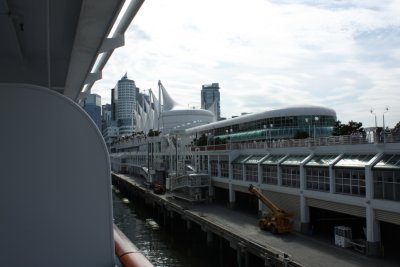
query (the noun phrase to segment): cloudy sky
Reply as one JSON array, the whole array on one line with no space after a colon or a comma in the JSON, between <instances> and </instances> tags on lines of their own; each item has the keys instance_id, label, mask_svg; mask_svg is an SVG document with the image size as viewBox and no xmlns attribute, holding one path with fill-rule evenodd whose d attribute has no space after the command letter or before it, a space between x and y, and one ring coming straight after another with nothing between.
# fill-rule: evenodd
<instances>
[{"instance_id":1,"label":"cloudy sky","mask_svg":"<svg viewBox=\"0 0 400 267\"><path fill-rule=\"evenodd\" d=\"M295 105L316 104L336 109L338 119L345 123L350 120L361 121L365 127L374 126L374 116L369 112L372 107L378 119L378 126L382 124L382 115L386 106L390 109L385 115L385 124L393 127L400 119L400 1L370 0L349 1L341 0L200 0L146 0L126 33L126 45L116 50L103 71L103 79L93 85L92 92L102 95L102 103L110 103L110 90L126 71L140 89L150 89L158 93L157 83L159 79L174 99L189 107L200 107L200 95L201 85L216 82L220 84L222 116L229 117L245 112L255 112Z\"/></svg>"}]
</instances>

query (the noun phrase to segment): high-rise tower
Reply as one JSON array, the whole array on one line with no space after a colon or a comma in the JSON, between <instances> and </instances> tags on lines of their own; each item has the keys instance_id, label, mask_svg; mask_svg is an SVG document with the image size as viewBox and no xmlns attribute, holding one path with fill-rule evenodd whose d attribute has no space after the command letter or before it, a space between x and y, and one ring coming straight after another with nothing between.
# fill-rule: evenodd
<instances>
[{"instance_id":1,"label":"high-rise tower","mask_svg":"<svg viewBox=\"0 0 400 267\"><path fill-rule=\"evenodd\" d=\"M129 79L128 78L126 73L118 82L115 88L114 96L114 100L116 107L116 117L117 125L119 128L119 135L123 135L130 134L134 131L135 120L134 116L134 112L136 109L136 91L137 93L135 82Z\"/></svg>"},{"instance_id":2,"label":"high-rise tower","mask_svg":"<svg viewBox=\"0 0 400 267\"><path fill-rule=\"evenodd\" d=\"M220 111L220 100L219 83L211 83L213 84L202 85L201 96L201 105L203 109L209 110L215 114L217 120L220 120L221 116Z\"/></svg>"},{"instance_id":3,"label":"high-rise tower","mask_svg":"<svg viewBox=\"0 0 400 267\"><path fill-rule=\"evenodd\" d=\"M89 94L85 99L83 108L89 115L95 123L100 131L101 129L101 96L96 94Z\"/></svg>"}]
</instances>

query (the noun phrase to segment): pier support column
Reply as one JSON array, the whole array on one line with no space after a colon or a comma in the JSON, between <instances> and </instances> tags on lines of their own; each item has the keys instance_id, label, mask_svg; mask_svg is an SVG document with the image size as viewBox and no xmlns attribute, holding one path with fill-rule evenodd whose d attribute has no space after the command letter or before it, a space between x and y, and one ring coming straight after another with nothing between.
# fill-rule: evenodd
<instances>
[{"instance_id":1,"label":"pier support column","mask_svg":"<svg viewBox=\"0 0 400 267\"><path fill-rule=\"evenodd\" d=\"M367 240L366 249L366 254L369 256L373 256L377 257L382 255L381 246L381 239L380 226L379 222L376 218L375 210L373 208L370 204L370 200L373 199L373 188L374 186L373 181L372 164L375 164L381 157L381 153L371 165L367 165L365 167L365 176L366 204L367 202L366 209L366 236Z\"/></svg>"},{"instance_id":2,"label":"pier support column","mask_svg":"<svg viewBox=\"0 0 400 267\"><path fill-rule=\"evenodd\" d=\"M374 256L376 257L381 256L382 252L381 250L380 229L379 221L375 219L375 211L369 204L366 209L366 235L367 239L366 248L366 254L369 256Z\"/></svg>"},{"instance_id":3,"label":"pier support column","mask_svg":"<svg viewBox=\"0 0 400 267\"><path fill-rule=\"evenodd\" d=\"M208 198L210 202L214 202L213 201L215 195L215 191L214 186L213 187L212 185L208 187Z\"/></svg>"},{"instance_id":4,"label":"pier support column","mask_svg":"<svg viewBox=\"0 0 400 267\"><path fill-rule=\"evenodd\" d=\"M237 251L237 261L238 267L242 267L243 266L242 263L242 253L239 248Z\"/></svg>"},{"instance_id":5,"label":"pier support column","mask_svg":"<svg viewBox=\"0 0 400 267\"><path fill-rule=\"evenodd\" d=\"M230 209L234 209L235 205L236 197L235 192L233 188L233 185L231 184L229 184L229 207Z\"/></svg>"},{"instance_id":6,"label":"pier support column","mask_svg":"<svg viewBox=\"0 0 400 267\"><path fill-rule=\"evenodd\" d=\"M236 251L237 249L237 259L238 267L248 267L248 253L244 244L240 243L238 243L237 246Z\"/></svg>"},{"instance_id":7,"label":"pier support column","mask_svg":"<svg viewBox=\"0 0 400 267\"><path fill-rule=\"evenodd\" d=\"M305 233L309 232L310 229L308 228L310 227L309 222L310 218L309 217L309 208L306 204L306 200L305 197L301 191L300 198L300 229L298 229L301 233Z\"/></svg>"},{"instance_id":8,"label":"pier support column","mask_svg":"<svg viewBox=\"0 0 400 267\"><path fill-rule=\"evenodd\" d=\"M186 221L186 226L189 231L191 228L191 221L189 220Z\"/></svg>"},{"instance_id":9,"label":"pier support column","mask_svg":"<svg viewBox=\"0 0 400 267\"><path fill-rule=\"evenodd\" d=\"M207 237L207 245L210 245L208 246L212 245L213 237L213 233L210 231L206 231Z\"/></svg>"},{"instance_id":10,"label":"pier support column","mask_svg":"<svg viewBox=\"0 0 400 267\"><path fill-rule=\"evenodd\" d=\"M275 263L274 265L275 261L274 257L268 254L265 254L264 257L264 266L266 267L270 267L275 265Z\"/></svg>"}]
</instances>

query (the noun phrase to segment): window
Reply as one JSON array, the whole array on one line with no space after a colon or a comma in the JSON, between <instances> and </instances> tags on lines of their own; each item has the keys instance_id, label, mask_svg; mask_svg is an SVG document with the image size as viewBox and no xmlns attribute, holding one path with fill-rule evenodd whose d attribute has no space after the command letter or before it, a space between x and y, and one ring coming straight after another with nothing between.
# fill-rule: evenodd
<instances>
[{"instance_id":1,"label":"window","mask_svg":"<svg viewBox=\"0 0 400 267\"><path fill-rule=\"evenodd\" d=\"M381 199L389 200L400 201L400 171L395 170L391 171L387 170L385 171L373 171L374 189L374 198Z\"/></svg>"},{"instance_id":2,"label":"window","mask_svg":"<svg viewBox=\"0 0 400 267\"><path fill-rule=\"evenodd\" d=\"M242 180L243 178L242 168L242 164L232 164L233 174L233 179L236 180Z\"/></svg>"},{"instance_id":3,"label":"window","mask_svg":"<svg viewBox=\"0 0 400 267\"><path fill-rule=\"evenodd\" d=\"M273 165L263 165L262 168L262 183L267 184L272 184L276 185L277 183L277 175L278 177L277 170L277 166Z\"/></svg>"},{"instance_id":4,"label":"window","mask_svg":"<svg viewBox=\"0 0 400 267\"><path fill-rule=\"evenodd\" d=\"M206 172L208 171L208 156L206 155L207 156L203 156L203 160L200 160L200 169Z\"/></svg>"},{"instance_id":5,"label":"window","mask_svg":"<svg viewBox=\"0 0 400 267\"><path fill-rule=\"evenodd\" d=\"M245 165L246 175L246 181L258 182L258 165L254 164L247 164Z\"/></svg>"},{"instance_id":6,"label":"window","mask_svg":"<svg viewBox=\"0 0 400 267\"><path fill-rule=\"evenodd\" d=\"M335 169L335 192L341 194L346 194L358 196L365 196L365 170L351 169Z\"/></svg>"},{"instance_id":7,"label":"window","mask_svg":"<svg viewBox=\"0 0 400 267\"><path fill-rule=\"evenodd\" d=\"M329 169L327 168L306 168L306 189L310 190L323 191L328 191L330 190L329 181L330 180L329 173Z\"/></svg>"},{"instance_id":8,"label":"window","mask_svg":"<svg viewBox=\"0 0 400 267\"><path fill-rule=\"evenodd\" d=\"M229 178L229 162L227 161L221 161L220 163L221 173L221 177L225 178Z\"/></svg>"},{"instance_id":9,"label":"window","mask_svg":"<svg viewBox=\"0 0 400 267\"><path fill-rule=\"evenodd\" d=\"M214 160L213 160L211 161L210 162L211 172L211 176L218 177L218 162Z\"/></svg>"},{"instance_id":10,"label":"window","mask_svg":"<svg viewBox=\"0 0 400 267\"><path fill-rule=\"evenodd\" d=\"M299 188L300 186L300 172L299 167L290 167L284 166L286 167L282 167L282 186L292 187Z\"/></svg>"}]
</instances>

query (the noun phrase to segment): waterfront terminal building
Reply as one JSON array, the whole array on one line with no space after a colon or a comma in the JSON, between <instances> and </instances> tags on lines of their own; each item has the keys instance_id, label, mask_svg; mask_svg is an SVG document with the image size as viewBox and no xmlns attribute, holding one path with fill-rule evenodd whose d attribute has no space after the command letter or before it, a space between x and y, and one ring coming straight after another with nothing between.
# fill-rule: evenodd
<instances>
[{"instance_id":1,"label":"waterfront terminal building","mask_svg":"<svg viewBox=\"0 0 400 267\"><path fill-rule=\"evenodd\" d=\"M382 142L373 136L373 131L365 135L332 136L332 130L336 119L336 113L333 109L317 106L298 106L251 114L231 119L180 129L169 126L170 131L155 137L137 135L120 139L111 145L111 162L113 171L132 174L143 178L150 182L157 180L163 183L171 191L179 195L186 195L184 199L209 200L225 204L232 208L245 210L260 215L268 212L261 202L248 191L249 184L253 184L280 208L294 214L294 228L298 231L323 235L333 238L333 228L342 225L352 227L353 238L365 240L363 248L368 255L396 254L396 237L400 237L400 136L386 136ZM304 138L297 138L301 132Z\"/></svg>"}]
</instances>

